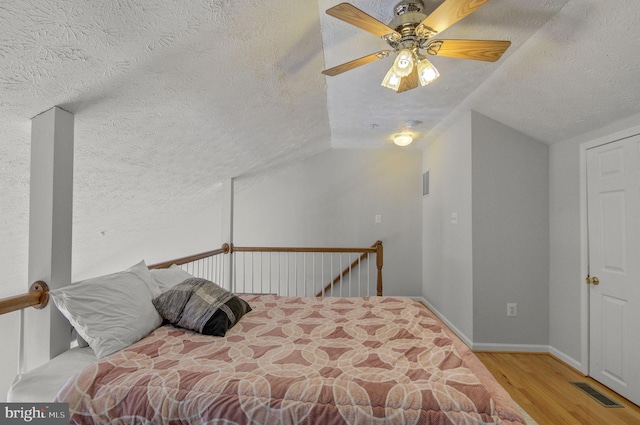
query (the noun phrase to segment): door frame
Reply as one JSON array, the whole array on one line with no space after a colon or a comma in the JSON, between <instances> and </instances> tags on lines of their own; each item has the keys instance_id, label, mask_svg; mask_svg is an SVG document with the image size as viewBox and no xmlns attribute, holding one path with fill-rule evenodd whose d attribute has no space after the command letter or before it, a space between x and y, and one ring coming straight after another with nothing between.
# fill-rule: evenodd
<instances>
[{"instance_id":1,"label":"door frame","mask_svg":"<svg viewBox=\"0 0 640 425\"><path fill-rule=\"evenodd\" d=\"M594 139L580 144L579 148L580 162L580 250L580 268L581 274L580 279L581 291L580 317L581 329L581 360L579 369L584 375L589 375L590 367L589 342L590 320L590 315L589 298L590 294L589 287L584 280L588 275L589 269L588 233L587 200L587 150L593 148L618 141L624 139L640 135L640 124L632 127L603 136Z\"/></svg>"}]
</instances>

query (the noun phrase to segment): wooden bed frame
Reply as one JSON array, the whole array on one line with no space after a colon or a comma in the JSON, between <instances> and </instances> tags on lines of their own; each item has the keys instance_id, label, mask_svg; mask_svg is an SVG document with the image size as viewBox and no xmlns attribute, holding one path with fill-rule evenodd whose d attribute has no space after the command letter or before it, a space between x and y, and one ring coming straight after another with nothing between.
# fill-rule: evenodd
<instances>
[{"instance_id":1,"label":"wooden bed frame","mask_svg":"<svg viewBox=\"0 0 640 425\"><path fill-rule=\"evenodd\" d=\"M189 269L190 264L195 270L203 262L207 262L219 256L238 252L253 253L348 253L359 254L359 257L330 282L326 284L315 296L322 296L326 294L348 274L359 266L370 254L375 254L377 271L376 282L376 288L377 296L382 296L383 283L382 279L383 257L383 245L381 241L376 241L372 246L364 248L343 248L283 247L237 247L232 244L225 243L218 249L150 265L148 269L159 269L168 268L174 264ZM32 284L27 293L11 297L0 299L0 315L30 307L41 309L47 306L49 299L49 287L44 281L37 281Z\"/></svg>"}]
</instances>

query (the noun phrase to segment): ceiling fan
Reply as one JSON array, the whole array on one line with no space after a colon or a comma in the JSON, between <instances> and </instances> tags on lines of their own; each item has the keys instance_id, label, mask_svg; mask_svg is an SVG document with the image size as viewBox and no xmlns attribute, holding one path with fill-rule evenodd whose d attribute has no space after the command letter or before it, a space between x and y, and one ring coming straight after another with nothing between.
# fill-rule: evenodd
<instances>
[{"instance_id":1,"label":"ceiling fan","mask_svg":"<svg viewBox=\"0 0 640 425\"><path fill-rule=\"evenodd\" d=\"M484 5L490 0L446 0L429 15L423 14L424 6L421 0L402 0L395 7L394 19L387 25L372 17L349 3L341 3L327 10L327 14L380 37L389 44L392 50L383 50L322 71L326 76L334 76L391 55L395 52L396 58L393 65L383 80L382 85L399 93L415 88L420 84L424 86L432 82L439 77L438 70L427 60L427 55L440 56L496 62L510 45L511 41L497 40L458 40L454 39L432 40L435 36Z\"/></svg>"}]
</instances>

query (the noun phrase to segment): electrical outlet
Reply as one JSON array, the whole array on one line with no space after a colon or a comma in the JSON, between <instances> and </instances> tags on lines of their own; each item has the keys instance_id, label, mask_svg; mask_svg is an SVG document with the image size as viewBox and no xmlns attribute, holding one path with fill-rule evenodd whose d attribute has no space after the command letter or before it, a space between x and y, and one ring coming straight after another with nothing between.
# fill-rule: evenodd
<instances>
[{"instance_id":1,"label":"electrical outlet","mask_svg":"<svg viewBox=\"0 0 640 425\"><path fill-rule=\"evenodd\" d=\"M517 303L507 303L507 316L511 317L512 316L517 316Z\"/></svg>"}]
</instances>

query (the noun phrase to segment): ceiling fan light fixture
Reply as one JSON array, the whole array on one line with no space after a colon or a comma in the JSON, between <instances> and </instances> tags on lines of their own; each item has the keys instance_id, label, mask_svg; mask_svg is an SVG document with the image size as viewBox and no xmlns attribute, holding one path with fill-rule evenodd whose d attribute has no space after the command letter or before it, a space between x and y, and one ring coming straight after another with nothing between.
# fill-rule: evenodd
<instances>
[{"instance_id":1,"label":"ceiling fan light fixture","mask_svg":"<svg viewBox=\"0 0 640 425\"><path fill-rule=\"evenodd\" d=\"M493 62L497 61L512 43L506 40L489 40L455 39L431 40L435 37L488 2L490 0L430 0L430 3L439 3L435 8L428 7L429 11L425 10L425 0L401 0L394 8L394 18L387 25L347 2L343 2L328 9L326 13L331 16L382 38L392 49L368 55L322 71L323 75L334 76L385 57L393 51L397 56L390 71L381 85L401 93L416 88L420 83L424 86L429 84L439 77L439 73L425 57L425 54L437 56Z\"/></svg>"},{"instance_id":2,"label":"ceiling fan light fixture","mask_svg":"<svg viewBox=\"0 0 640 425\"><path fill-rule=\"evenodd\" d=\"M422 86L425 86L436 80L440 75L437 70L429 60L425 58L421 58L417 63L419 80Z\"/></svg>"},{"instance_id":3,"label":"ceiling fan light fixture","mask_svg":"<svg viewBox=\"0 0 640 425\"><path fill-rule=\"evenodd\" d=\"M403 147L408 145L412 143L413 139L413 135L406 133L400 133L395 135L393 140L395 145Z\"/></svg>"},{"instance_id":4,"label":"ceiling fan light fixture","mask_svg":"<svg viewBox=\"0 0 640 425\"><path fill-rule=\"evenodd\" d=\"M409 49L406 48L399 51L392 67L396 75L403 77L407 76L412 72L414 65L414 59L413 52Z\"/></svg>"},{"instance_id":5,"label":"ceiling fan light fixture","mask_svg":"<svg viewBox=\"0 0 640 425\"><path fill-rule=\"evenodd\" d=\"M381 85L392 90L397 91L400 85L402 79L403 78L399 76L394 72L394 68L392 67L387 73L382 82Z\"/></svg>"}]
</instances>

